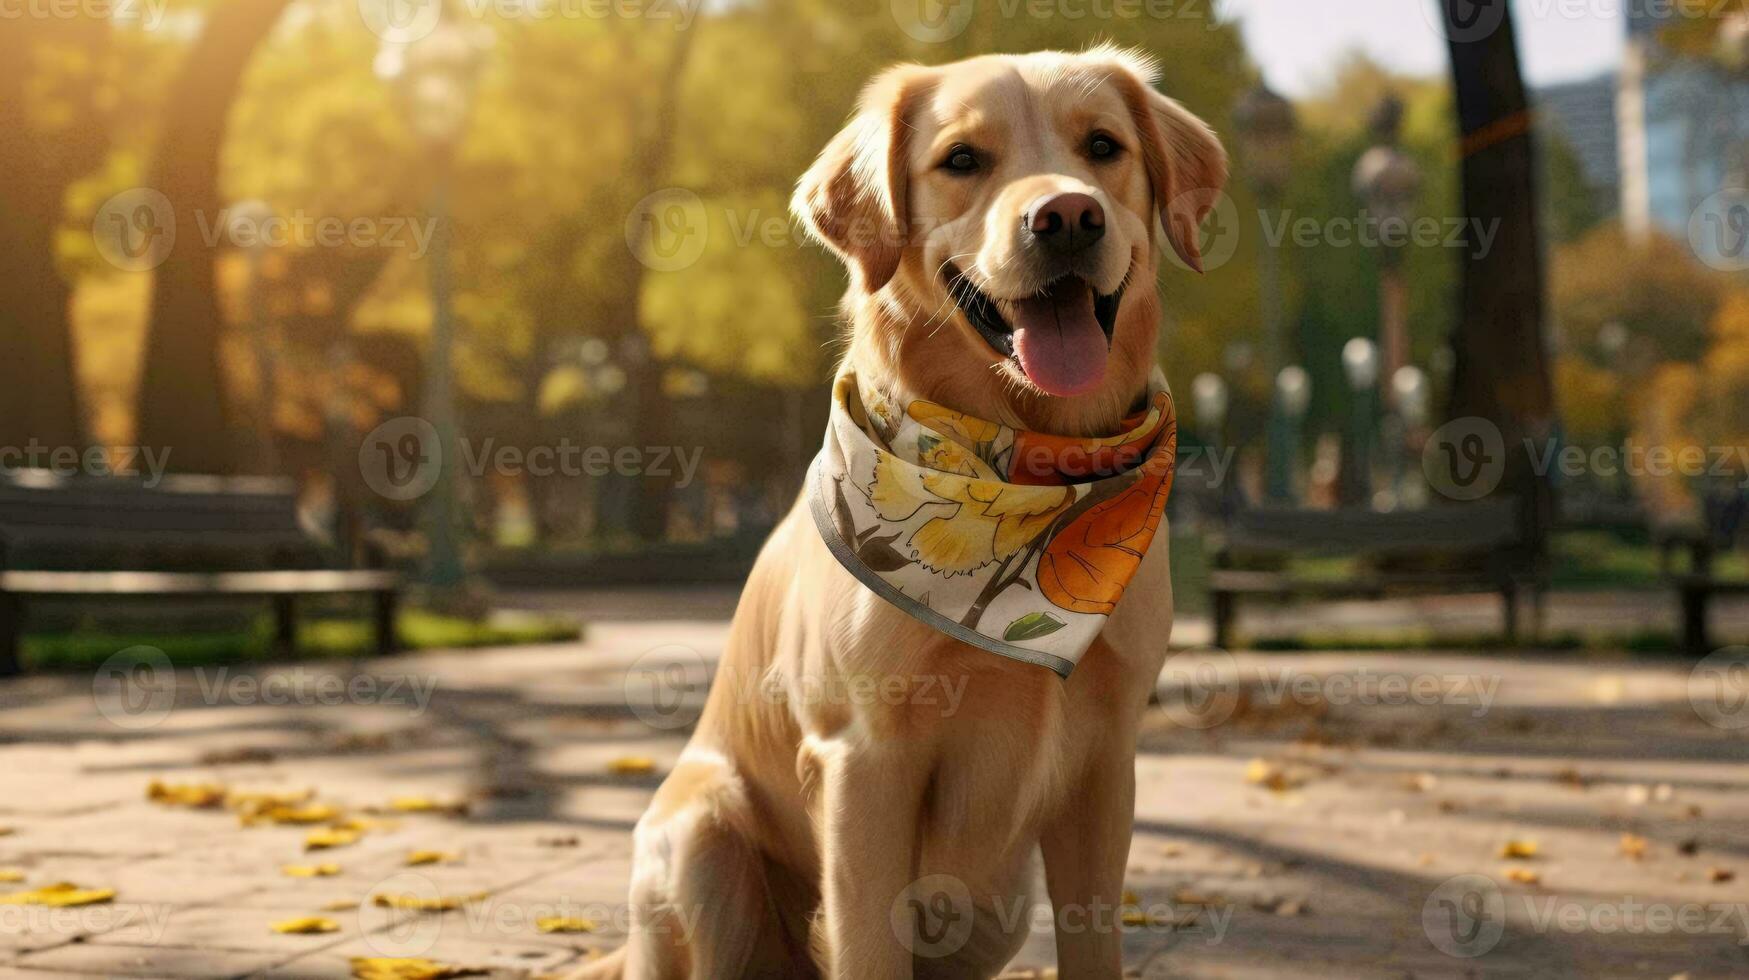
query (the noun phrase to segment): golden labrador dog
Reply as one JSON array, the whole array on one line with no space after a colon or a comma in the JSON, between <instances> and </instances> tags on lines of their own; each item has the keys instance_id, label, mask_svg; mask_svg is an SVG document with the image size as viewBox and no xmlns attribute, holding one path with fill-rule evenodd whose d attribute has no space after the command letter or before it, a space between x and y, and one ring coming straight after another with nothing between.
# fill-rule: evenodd
<instances>
[{"instance_id":1,"label":"golden labrador dog","mask_svg":"<svg viewBox=\"0 0 1749 980\"><path fill-rule=\"evenodd\" d=\"M803 502L775 530L752 571L695 734L637 826L627 947L585 969L583 976L717 980L740 977L993 977L1014 956L1035 920L1029 902L1041 855L1062 977L1121 976L1120 898L1132 832L1136 730L1166 653L1173 611L1165 533L1146 554L1123 600L1070 676L967 646L886 603L834 559ZM1107 435L1139 401L1154 369L1159 302L1154 285L1163 245L1199 269L1199 225L1226 178L1226 156L1209 127L1154 89L1153 62L1133 52L1103 46L1086 52L980 57L940 67L896 66L867 86L855 116L802 179L793 200L799 219L849 266L847 367L891 389L1016 427L1075 436Z\"/></svg>"}]
</instances>

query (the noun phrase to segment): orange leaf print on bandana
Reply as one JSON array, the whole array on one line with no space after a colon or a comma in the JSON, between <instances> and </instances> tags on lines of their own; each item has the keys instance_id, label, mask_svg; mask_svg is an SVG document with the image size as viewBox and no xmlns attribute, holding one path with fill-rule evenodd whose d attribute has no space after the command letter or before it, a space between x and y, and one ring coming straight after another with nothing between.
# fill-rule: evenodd
<instances>
[{"instance_id":1,"label":"orange leaf print on bandana","mask_svg":"<svg viewBox=\"0 0 1749 980\"><path fill-rule=\"evenodd\" d=\"M1165 500L1170 491L1175 463L1176 425L1174 420L1162 437L1163 449L1154 453L1140 469L1139 478L1127 488L1080 513L1052 538L1039 558L1037 581L1042 595L1058 607L1077 613L1110 615L1136 571L1162 520Z\"/></svg>"}]
</instances>

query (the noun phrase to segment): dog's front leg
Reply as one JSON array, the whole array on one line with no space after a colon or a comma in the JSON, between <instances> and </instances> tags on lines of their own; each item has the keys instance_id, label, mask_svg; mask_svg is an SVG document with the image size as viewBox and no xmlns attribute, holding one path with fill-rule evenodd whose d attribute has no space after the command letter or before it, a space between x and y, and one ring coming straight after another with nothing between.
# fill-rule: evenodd
<instances>
[{"instance_id":1,"label":"dog's front leg","mask_svg":"<svg viewBox=\"0 0 1749 980\"><path fill-rule=\"evenodd\" d=\"M1110 744L1066 796L1072 802L1046 824L1041 840L1047 887L1053 905L1060 977L1115 978L1122 976L1121 926L1119 913L1133 825L1135 790L1135 753Z\"/></svg>"},{"instance_id":2,"label":"dog's front leg","mask_svg":"<svg viewBox=\"0 0 1749 980\"><path fill-rule=\"evenodd\" d=\"M917 844L917 823L927 768L914 753L915 746L876 743L851 737L831 742L819 754L824 790L822 819L823 913L819 926L828 974L834 980L911 978L913 955L894 925L893 904L911 885Z\"/></svg>"}]
</instances>

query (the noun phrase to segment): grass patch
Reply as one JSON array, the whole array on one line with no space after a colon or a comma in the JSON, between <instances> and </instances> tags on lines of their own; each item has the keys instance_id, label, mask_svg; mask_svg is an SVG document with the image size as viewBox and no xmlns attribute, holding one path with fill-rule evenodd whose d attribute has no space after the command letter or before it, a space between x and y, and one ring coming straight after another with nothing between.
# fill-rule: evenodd
<instances>
[{"instance_id":1,"label":"grass patch","mask_svg":"<svg viewBox=\"0 0 1749 980\"><path fill-rule=\"evenodd\" d=\"M73 669L97 666L116 652L139 645L161 649L174 663L188 665L243 662L276 659L270 617L263 615L245 629L196 633L79 631L27 633L22 640L23 661L27 669ZM411 608L400 613L396 633L403 651L523 645L580 640L583 631L576 623L557 618L522 614L497 614L483 621L464 619ZM366 618L306 618L298 623L297 656L310 659L362 657L374 654L372 627Z\"/></svg>"}]
</instances>

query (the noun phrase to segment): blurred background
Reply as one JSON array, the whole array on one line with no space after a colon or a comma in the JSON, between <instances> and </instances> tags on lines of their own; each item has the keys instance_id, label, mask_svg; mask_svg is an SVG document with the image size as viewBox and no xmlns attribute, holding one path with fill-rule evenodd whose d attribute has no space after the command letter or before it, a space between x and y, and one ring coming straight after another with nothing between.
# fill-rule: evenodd
<instances>
[{"instance_id":1,"label":"blurred background","mask_svg":"<svg viewBox=\"0 0 1749 980\"><path fill-rule=\"evenodd\" d=\"M1468 0L1353 0L1327 10L1285 0L1010 3L769 0L124 0L96 5L17 0L0 23L0 329L6 337L0 416L10 568L25 570L388 568L412 583L416 608L479 622L500 590L740 581L763 535L789 505L823 428L844 274L788 217L789 188L846 116L859 86L885 64L1114 41L1159 55L1163 88L1217 127L1234 156L1234 178L1205 231L1206 276L1165 269L1160 360L1180 398L1187 437L1172 514L1180 607L1208 613L1211 569L1223 566L1360 589L1394 568L1512 589L1624 589L1655 595L1668 618L1539 629L1548 645L1588 642L1678 645L1683 588L1739 574L1749 390L1749 15L1738 2L1472 3ZM1487 496L1511 525L1499 540L1428 539L1437 555L1344 554L1268 530L1268 511L1328 512L1386 540L1434 533L1413 515ZM157 612L45 601L23 630L41 658L76 655L75 633L134 628ZM201 554L201 528L228 526L251 506L287 540ZM130 546L143 515L168 500L190 512ZM1460 616L1449 628L1470 643L1497 627ZM59 580L12 583L53 600ZM1275 641L1317 642L1298 621Z\"/></svg>"}]
</instances>

